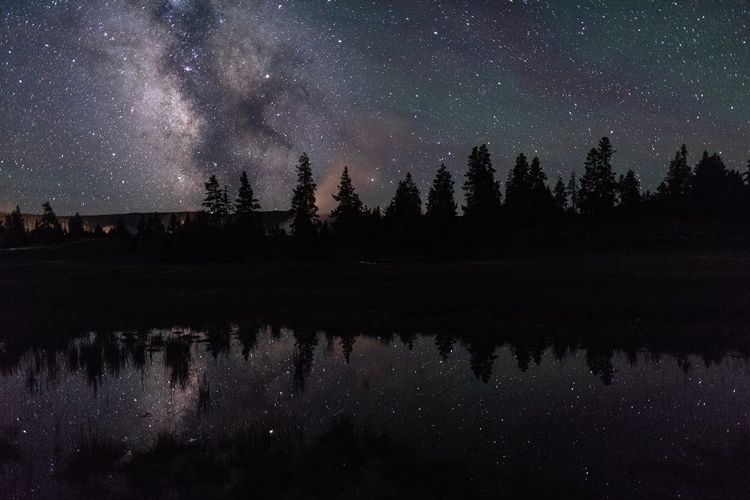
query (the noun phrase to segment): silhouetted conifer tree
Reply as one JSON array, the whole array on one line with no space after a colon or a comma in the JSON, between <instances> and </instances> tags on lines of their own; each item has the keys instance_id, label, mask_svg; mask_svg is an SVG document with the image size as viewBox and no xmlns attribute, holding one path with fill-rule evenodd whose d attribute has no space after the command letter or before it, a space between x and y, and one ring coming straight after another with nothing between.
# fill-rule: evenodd
<instances>
[{"instance_id":1,"label":"silhouetted conifer tree","mask_svg":"<svg viewBox=\"0 0 750 500\"><path fill-rule=\"evenodd\" d=\"M260 215L258 212L261 208L260 204L254 196L253 190L248 179L247 173L243 171L240 177L240 185L235 203L235 212L237 216L237 229L239 230L242 242L256 242L263 237L264 232Z\"/></svg>"},{"instance_id":2,"label":"silhouetted conifer tree","mask_svg":"<svg viewBox=\"0 0 750 500\"><path fill-rule=\"evenodd\" d=\"M688 164L687 158L688 150L684 144L677 151L673 160L670 161L669 169L666 177L664 181L664 186L661 192L657 189L657 197L659 202L667 212L673 215L678 215L685 216L688 212L688 199L690 194L693 174L692 168Z\"/></svg>"},{"instance_id":3,"label":"silhouetted conifer tree","mask_svg":"<svg viewBox=\"0 0 750 500\"><path fill-rule=\"evenodd\" d=\"M568 199L567 190L565 184L561 175L560 174L554 187L554 192L553 196L554 200L555 208L558 213L565 213L568 208Z\"/></svg>"},{"instance_id":4,"label":"silhouetted conifer tree","mask_svg":"<svg viewBox=\"0 0 750 500\"><path fill-rule=\"evenodd\" d=\"M249 182L246 171L243 171L240 177L240 184L237 197L235 201L235 212L239 215L247 215L254 214L256 211L262 209L258 201L254 196L253 190Z\"/></svg>"},{"instance_id":5,"label":"silhouetted conifer tree","mask_svg":"<svg viewBox=\"0 0 750 500\"><path fill-rule=\"evenodd\" d=\"M515 164L509 172L505 188L505 208L509 219L512 224L522 225L526 223L529 213L530 191L531 193L530 167L525 153L521 153L517 156Z\"/></svg>"},{"instance_id":6,"label":"silhouetted conifer tree","mask_svg":"<svg viewBox=\"0 0 750 500\"><path fill-rule=\"evenodd\" d=\"M345 166L341 176L337 194L333 194L333 199L339 204L331 211L330 216L333 220L332 227L333 234L345 238L350 238L356 235L359 230L363 213L363 205L353 185L348 171L348 167Z\"/></svg>"},{"instance_id":7,"label":"silhouetted conifer tree","mask_svg":"<svg viewBox=\"0 0 750 500\"><path fill-rule=\"evenodd\" d=\"M412 178L411 173L407 172L405 179L398 182L395 194L386 210L385 218L392 242L399 246L414 249L421 236L421 228L420 221L422 213L421 208L422 204L419 191Z\"/></svg>"},{"instance_id":8,"label":"silhouetted conifer tree","mask_svg":"<svg viewBox=\"0 0 750 500\"><path fill-rule=\"evenodd\" d=\"M465 175L466 179L463 185L465 195L466 205L462 207L468 224L472 231L479 231L482 225L487 232L494 232L500 216L502 201L499 182L494 179L495 170L492 165L490 154L486 145L474 147L468 159L468 169Z\"/></svg>"},{"instance_id":9,"label":"silhouetted conifer tree","mask_svg":"<svg viewBox=\"0 0 750 500\"><path fill-rule=\"evenodd\" d=\"M425 215L427 234L430 239L429 247L433 253L444 255L452 252L457 241L455 237L457 206L455 199L454 182L450 173L443 163L438 170L428 193Z\"/></svg>"},{"instance_id":10,"label":"silhouetted conifer tree","mask_svg":"<svg viewBox=\"0 0 750 500\"><path fill-rule=\"evenodd\" d=\"M432 185L428 193L426 208L426 216L443 224L451 224L457 215L457 205L455 201L454 182L450 173L443 162L438 170Z\"/></svg>"},{"instance_id":11,"label":"silhouetted conifer tree","mask_svg":"<svg viewBox=\"0 0 750 500\"><path fill-rule=\"evenodd\" d=\"M699 216L706 217L714 217L721 214L724 201L722 198L725 193L726 182L727 178L727 170L720 156L715 153L709 156L707 151L704 151L702 158L696 166L692 180L692 191L694 206Z\"/></svg>"},{"instance_id":12,"label":"silhouetted conifer tree","mask_svg":"<svg viewBox=\"0 0 750 500\"><path fill-rule=\"evenodd\" d=\"M64 233L58 217L56 215L49 202L48 201L42 204L43 212L40 219L36 223L34 231L34 237L39 241L45 244L49 244L58 243L62 241L64 237Z\"/></svg>"},{"instance_id":13,"label":"silhouetted conifer tree","mask_svg":"<svg viewBox=\"0 0 750 500\"><path fill-rule=\"evenodd\" d=\"M585 172L580 181L580 199L581 213L604 219L609 217L614 206L616 185L615 176L612 169L611 160L614 151L608 137L602 137L597 148L591 149L587 156L585 164Z\"/></svg>"},{"instance_id":14,"label":"silhouetted conifer tree","mask_svg":"<svg viewBox=\"0 0 750 500\"><path fill-rule=\"evenodd\" d=\"M413 222L419 219L421 215L421 208L422 204L418 187L414 182L411 173L407 172L405 179L398 182L397 188L394 196L386 212L386 216L393 220L403 222Z\"/></svg>"},{"instance_id":15,"label":"silhouetted conifer tree","mask_svg":"<svg viewBox=\"0 0 750 500\"><path fill-rule=\"evenodd\" d=\"M8 215L6 216L4 240L6 246L14 247L23 245L27 243L27 236L23 218L18 204L13 211Z\"/></svg>"},{"instance_id":16,"label":"silhouetted conifer tree","mask_svg":"<svg viewBox=\"0 0 750 500\"><path fill-rule=\"evenodd\" d=\"M224 211L224 194L220 187L216 176L212 174L209 178L208 182L204 183L205 189L205 197L201 205L206 208L208 214L212 216L212 220L217 224L221 224L221 216Z\"/></svg>"},{"instance_id":17,"label":"silhouetted conifer tree","mask_svg":"<svg viewBox=\"0 0 750 500\"><path fill-rule=\"evenodd\" d=\"M514 166L509 173L508 181L506 185L505 207L511 222L518 225L523 225L529 222L536 223L542 222L550 213L553 207L552 196L546 183L547 179L546 175L542 169L539 159L535 156L530 166L524 153L520 153Z\"/></svg>"},{"instance_id":18,"label":"silhouetted conifer tree","mask_svg":"<svg viewBox=\"0 0 750 500\"><path fill-rule=\"evenodd\" d=\"M224 185L221 195L220 215L224 218L233 213L234 207L230 199L227 185Z\"/></svg>"},{"instance_id":19,"label":"silhouetted conifer tree","mask_svg":"<svg viewBox=\"0 0 750 500\"><path fill-rule=\"evenodd\" d=\"M537 224L543 222L550 216L554 206L553 202L552 195L547 184L547 178L546 174L542 168L538 157L534 157L529 170L529 217L530 221Z\"/></svg>"},{"instance_id":20,"label":"silhouetted conifer tree","mask_svg":"<svg viewBox=\"0 0 750 500\"><path fill-rule=\"evenodd\" d=\"M294 189L292 198L290 214L292 218L291 227L291 231L292 235L298 238L308 239L315 235L318 218L315 194L316 185L313 179L309 158L305 152L299 159L297 170L297 185Z\"/></svg>"},{"instance_id":21,"label":"silhouetted conifer tree","mask_svg":"<svg viewBox=\"0 0 750 500\"><path fill-rule=\"evenodd\" d=\"M77 211L73 217L71 217L68 223L68 239L75 240L85 236L84 220Z\"/></svg>"}]
</instances>

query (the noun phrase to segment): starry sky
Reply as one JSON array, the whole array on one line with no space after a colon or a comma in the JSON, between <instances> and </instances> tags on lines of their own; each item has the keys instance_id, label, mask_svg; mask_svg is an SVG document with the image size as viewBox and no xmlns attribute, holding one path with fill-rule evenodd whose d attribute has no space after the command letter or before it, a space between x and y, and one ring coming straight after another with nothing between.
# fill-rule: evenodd
<instances>
[{"instance_id":1,"label":"starry sky","mask_svg":"<svg viewBox=\"0 0 750 500\"><path fill-rule=\"evenodd\" d=\"M574 170L581 174L587 151L605 134L617 150L612 162L617 173L635 169L645 189L655 189L677 147L686 142L694 164L704 149L719 152L729 168L744 169L750 154L750 3L742 0L682 1L366 0L1 0L0 19L0 211L20 205L23 212L38 212L47 199L59 215L199 209L205 180L212 173L235 194L241 170L247 171L263 209L287 209L294 184L296 162L303 150L310 154L321 211L329 211L343 165L348 165L356 187L367 206L388 204L398 180L411 170L424 196L441 161L457 177L457 197L471 147L487 142L501 181L520 152L539 156L551 181Z\"/></svg>"}]
</instances>

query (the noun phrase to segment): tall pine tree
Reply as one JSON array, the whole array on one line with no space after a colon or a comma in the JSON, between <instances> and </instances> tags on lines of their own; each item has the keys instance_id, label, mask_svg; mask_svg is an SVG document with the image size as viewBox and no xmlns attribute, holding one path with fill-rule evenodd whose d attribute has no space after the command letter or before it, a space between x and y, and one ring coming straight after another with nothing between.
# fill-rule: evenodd
<instances>
[{"instance_id":1,"label":"tall pine tree","mask_svg":"<svg viewBox=\"0 0 750 500\"><path fill-rule=\"evenodd\" d=\"M316 233L316 225L318 218L315 193L316 185L313 179L309 158L305 152L299 159L297 167L297 184L293 191L290 213L292 219L291 226L291 234L297 238L306 239L313 237Z\"/></svg>"},{"instance_id":2,"label":"tall pine tree","mask_svg":"<svg viewBox=\"0 0 750 500\"><path fill-rule=\"evenodd\" d=\"M689 199L691 188L693 173L692 168L689 166L687 158L688 151L684 143L677 151L673 160L670 161L668 173L664 181L664 187L663 192L659 195L658 200L670 215L686 216L689 209Z\"/></svg>"},{"instance_id":3,"label":"tall pine tree","mask_svg":"<svg viewBox=\"0 0 750 500\"><path fill-rule=\"evenodd\" d=\"M546 174L542 168L538 157L534 157L529 168L529 220L533 223L539 224L543 222L551 215L554 205L551 193L547 184L547 178Z\"/></svg>"},{"instance_id":4,"label":"tall pine tree","mask_svg":"<svg viewBox=\"0 0 750 500\"><path fill-rule=\"evenodd\" d=\"M395 221L408 223L417 220L421 215L421 208L422 204L419 190L413 180L411 173L407 172L405 179L398 182L397 188L394 196L386 212L386 216Z\"/></svg>"},{"instance_id":5,"label":"tall pine tree","mask_svg":"<svg viewBox=\"0 0 750 500\"><path fill-rule=\"evenodd\" d=\"M256 211L262 209L258 201L254 196L253 190L248 179L246 171L243 171L240 177L240 185L238 191L238 195L235 201L235 213L239 215L252 215Z\"/></svg>"},{"instance_id":6,"label":"tall pine tree","mask_svg":"<svg viewBox=\"0 0 750 500\"><path fill-rule=\"evenodd\" d=\"M343 237L352 237L357 233L361 223L364 210L363 205L358 195L355 191L347 166L345 166L342 173L337 194L332 195L333 199L339 204L331 211L330 216L333 220L332 227L332 234Z\"/></svg>"},{"instance_id":7,"label":"tall pine tree","mask_svg":"<svg viewBox=\"0 0 750 500\"><path fill-rule=\"evenodd\" d=\"M452 222L457 214L457 205L454 198L454 182L450 173L443 162L438 170L432 185L428 193L426 208L426 216L443 224Z\"/></svg>"},{"instance_id":8,"label":"tall pine tree","mask_svg":"<svg viewBox=\"0 0 750 500\"><path fill-rule=\"evenodd\" d=\"M254 196L253 190L248 178L246 171L243 171L240 177L240 185L238 191L238 195L235 201L235 212L237 215L237 224L241 234L252 239L262 236L263 231L261 218L258 212L261 208L260 204Z\"/></svg>"},{"instance_id":9,"label":"tall pine tree","mask_svg":"<svg viewBox=\"0 0 750 500\"><path fill-rule=\"evenodd\" d=\"M474 147L468 159L468 169L465 175L466 179L463 185L466 204L462 207L468 224L474 232L479 231L483 224L485 230L492 233L496 230L495 226L499 220L502 201L499 182L495 180L495 170L492 165L490 154L486 145L482 145L478 147Z\"/></svg>"},{"instance_id":10,"label":"tall pine tree","mask_svg":"<svg viewBox=\"0 0 750 500\"><path fill-rule=\"evenodd\" d=\"M422 214L421 210L422 204L419 190L413 180L411 173L407 173L405 179L398 182L397 188L394 196L386 210L385 221L393 244L398 247L414 250L420 240L422 227L420 223Z\"/></svg>"},{"instance_id":11,"label":"tall pine tree","mask_svg":"<svg viewBox=\"0 0 750 500\"><path fill-rule=\"evenodd\" d=\"M616 186L615 176L612 169L611 161L614 151L608 137L603 137L599 142L599 147L591 149L587 156L584 175L580 179L580 189L579 193L581 213L601 219L607 219L611 214L615 202Z\"/></svg>"},{"instance_id":12,"label":"tall pine tree","mask_svg":"<svg viewBox=\"0 0 750 500\"><path fill-rule=\"evenodd\" d=\"M34 231L34 237L45 244L59 243L63 240L64 234L60 221L48 201L42 204L43 212L40 219L36 223Z\"/></svg>"},{"instance_id":13,"label":"tall pine tree","mask_svg":"<svg viewBox=\"0 0 750 500\"><path fill-rule=\"evenodd\" d=\"M505 193L505 207L511 223L517 224L521 224L525 223L528 216L531 186L530 169L526 154L520 153L517 157L514 167L509 172Z\"/></svg>"},{"instance_id":14,"label":"tall pine tree","mask_svg":"<svg viewBox=\"0 0 750 500\"><path fill-rule=\"evenodd\" d=\"M698 215L702 217L715 217L721 214L726 201L724 198L726 192L728 172L722 159L719 155L715 153L709 156L707 151L704 151L702 158L696 166L694 172L692 179L692 193L693 203Z\"/></svg>"},{"instance_id":15,"label":"tall pine tree","mask_svg":"<svg viewBox=\"0 0 750 500\"><path fill-rule=\"evenodd\" d=\"M208 182L204 183L205 189L205 197L201 205L206 208L209 213L212 214L219 212L221 210L222 198L222 193L216 176L212 174L209 178Z\"/></svg>"},{"instance_id":16,"label":"tall pine tree","mask_svg":"<svg viewBox=\"0 0 750 500\"><path fill-rule=\"evenodd\" d=\"M668 195L672 200L683 199L689 194L692 174L692 169L688 164L687 157L688 151L684 143L676 153L674 158L670 163L668 173L665 181Z\"/></svg>"}]
</instances>

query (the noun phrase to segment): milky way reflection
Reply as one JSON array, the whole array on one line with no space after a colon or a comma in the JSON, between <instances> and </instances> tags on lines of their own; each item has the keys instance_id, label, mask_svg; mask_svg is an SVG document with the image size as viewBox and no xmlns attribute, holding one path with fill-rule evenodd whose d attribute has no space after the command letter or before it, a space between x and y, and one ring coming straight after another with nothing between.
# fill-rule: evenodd
<instances>
[{"instance_id":1,"label":"milky way reflection","mask_svg":"<svg viewBox=\"0 0 750 500\"><path fill-rule=\"evenodd\" d=\"M167 433L187 442L218 440L260 421L271 434L275 427L301 430L308 442L321 435L332 418L345 416L355 423L408 442L419 457L451 457L469 465L478 477L489 477L511 467L535 475L553 473L601 492L613 485L651 493L668 484L675 468L698 466L710 469L712 458L730 456L748 435L750 382L747 363L741 356L729 353L714 362L692 355L674 357L644 350L627 353L556 345L528 348L517 345L483 348L443 336L397 336L381 338L234 326L209 332L178 328L140 333L92 334L55 350L29 350L13 358L3 345L0 418L0 496L47 496L54 492L71 493L64 473L87 435L123 446L123 462L152 446L158 436ZM692 495L695 485L682 484L681 488Z\"/></svg>"}]
</instances>

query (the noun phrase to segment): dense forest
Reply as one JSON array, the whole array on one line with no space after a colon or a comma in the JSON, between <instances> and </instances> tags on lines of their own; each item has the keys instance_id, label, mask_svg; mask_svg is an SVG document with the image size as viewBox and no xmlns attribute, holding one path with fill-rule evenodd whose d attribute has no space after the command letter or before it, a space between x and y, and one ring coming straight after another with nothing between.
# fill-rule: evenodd
<instances>
[{"instance_id":1,"label":"dense forest","mask_svg":"<svg viewBox=\"0 0 750 500\"><path fill-rule=\"evenodd\" d=\"M0 224L0 242L4 248L53 244L89 238L120 238L128 241L130 252L152 252L159 261L233 261L271 257L317 257L374 259L402 255L429 255L443 257L489 255L505 245L551 247L565 246L586 232L636 230L654 220L669 220L687 223L723 223L736 227L747 226L750 203L750 160L744 173L726 167L720 155L704 152L695 166L689 165L687 146L681 145L670 162L666 176L654 192L641 190L638 177L632 169L616 177L612 161L615 151L608 137L602 137L597 146L588 152L580 179L573 171L567 180L560 176L551 184L537 156L530 160L519 153L502 190L486 144L472 149L462 187L465 203L459 216L454 177L443 163L437 171L424 203L422 195L409 172L399 183L388 207L367 207L362 203L346 167L342 171L337 194L332 196L337 204L325 221L318 214L315 183L309 157L303 153L297 165L297 184L292 192L289 231L281 227L264 228L259 206L246 172L242 172L235 200L213 174L207 179L201 212L181 218L173 213L166 226L159 215L142 216L133 235L121 217L107 233L99 225L92 231L86 231L83 218L77 213L64 224L47 201L43 206L43 212L31 230L27 230L18 205ZM574 231L575 238L565 237Z\"/></svg>"}]
</instances>

